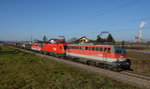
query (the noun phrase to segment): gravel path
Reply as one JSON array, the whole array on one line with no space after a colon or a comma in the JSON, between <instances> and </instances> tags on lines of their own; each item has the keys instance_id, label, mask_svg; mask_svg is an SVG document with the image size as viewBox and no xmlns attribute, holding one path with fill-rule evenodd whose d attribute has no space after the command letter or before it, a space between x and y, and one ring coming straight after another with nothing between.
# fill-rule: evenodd
<instances>
[{"instance_id":1,"label":"gravel path","mask_svg":"<svg viewBox=\"0 0 150 89\"><path fill-rule=\"evenodd\" d=\"M150 89L150 80L148 80L136 77L123 74L119 72L116 72L108 70L103 69L96 67L83 64L71 61L58 58L50 56L37 53L34 53L30 51L22 50L24 49L19 49L19 50L35 54L35 55L47 58L53 60L57 61L58 62L68 64L74 67L77 67L88 71L91 72L101 75L106 76L113 79L121 82L130 84L131 85L138 86L142 88L145 88Z\"/></svg>"}]
</instances>

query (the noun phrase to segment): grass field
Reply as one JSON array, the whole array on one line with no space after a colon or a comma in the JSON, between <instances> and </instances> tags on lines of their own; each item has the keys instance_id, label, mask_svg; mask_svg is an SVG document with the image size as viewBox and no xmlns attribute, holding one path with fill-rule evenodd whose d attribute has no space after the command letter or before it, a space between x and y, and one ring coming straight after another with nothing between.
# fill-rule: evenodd
<instances>
[{"instance_id":1,"label":"grass field","mask_svg":"<svg viewBox=\"0 0 150 89\"><path fill-rule=\"evenodd\" d=\"M6 47L2 47L2 49L0 52L0 89L101 89L140 89L137 87L128 85L128 84L121 83L106 77L97 75L80 69L78 68L71 67L71 66L59 63L56 62L48 59L36 56L35 55L19 51L18 50Z\"/></svg>"},{"instance_id":2,"label":"grass field","mask_svg":"<svg viewBox=\"0 0 150 89\"><path fill-rule=\"evenodd\" d=\"M132 51L128 51L127 54L128 58L130 58L132 64L131 67L135 72L138 72L143 74L148 75L150 76L150 54L148 53L136 52Z\"/></svg>"}]
</instances>

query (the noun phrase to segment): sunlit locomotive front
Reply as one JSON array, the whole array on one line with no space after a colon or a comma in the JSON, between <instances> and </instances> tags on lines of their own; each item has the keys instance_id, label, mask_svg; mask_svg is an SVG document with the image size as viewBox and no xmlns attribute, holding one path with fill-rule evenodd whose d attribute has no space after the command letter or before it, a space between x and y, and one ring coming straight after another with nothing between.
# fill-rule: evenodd
<instances>
[{"instance_id":1,"label":"sunlit locomotive front","mask_svg":"<svg viewBox=\"0 0 150 89\"><path fill-rule=\"evenodd\" d=\"M129 69L130 69L130 61L131 60L127 59L127 55L126 50L124 47L125 46L115 45L104 45L88 44L69 44L68 47L68 51L67 49L66 56L69 57L74 58L78 60L89 64L93 64L100 67L109 68L116 70Z\"/></svg>"}]
</instances>

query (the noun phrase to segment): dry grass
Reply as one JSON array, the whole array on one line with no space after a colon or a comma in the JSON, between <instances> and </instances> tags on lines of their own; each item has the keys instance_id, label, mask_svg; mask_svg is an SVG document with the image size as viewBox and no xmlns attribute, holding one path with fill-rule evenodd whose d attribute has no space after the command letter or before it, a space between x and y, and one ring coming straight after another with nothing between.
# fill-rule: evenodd
<instances>
[{"instance_id":1,"label":"dry grass","mask_svg":"<svg viewBox=\"0 0 150 89\"><path fill-rule=\"evenodd\" d=\"M131 68L136 72L142 73L143 74L150 75L150 54L146 53L138 52L128 51L127 54L128 58L131 59L131 64L132 62Z\"/></svg>"},{"instance_id":2,"label":"dry grass","mask_svg":"<svg viewBox=\"0 0 150 89\"><path fill-rule=\"evenodd\" d=\"M2 48L4 49L0 51L0 89L140 89L137 87L128 85L128 84L121 83L106 77L97 75L80 69L78 68L71 67L71 66L59 63L56 62L48 59L36 56L35 55L23 52L13 49L5 47Z\"/></svg>"}]
</instances>

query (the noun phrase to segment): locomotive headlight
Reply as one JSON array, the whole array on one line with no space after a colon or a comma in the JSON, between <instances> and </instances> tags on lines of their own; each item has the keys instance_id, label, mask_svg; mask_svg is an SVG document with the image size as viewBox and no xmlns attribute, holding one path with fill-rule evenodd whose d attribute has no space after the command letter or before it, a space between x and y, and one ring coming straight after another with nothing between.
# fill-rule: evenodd
<instances>
[{"instance_id":1,"label":"locomotive headlight","mask_svg":"<svg viewBox=\"0 0 150 89\"><path fill-rule=\"evenodd\" d=\"M125 58L124 61L127 61L127 58Z\"/></svg>"},{"instance_id":2,"label":"locomotive headlight","mask_svg":"<svg viewBox=\"0 0 150 89\"><path fill-rule=\"evenodd\" d=\"M119 61L126 61L126 59L124 58L120 58Z\"/></svg>"}]
</instances>

